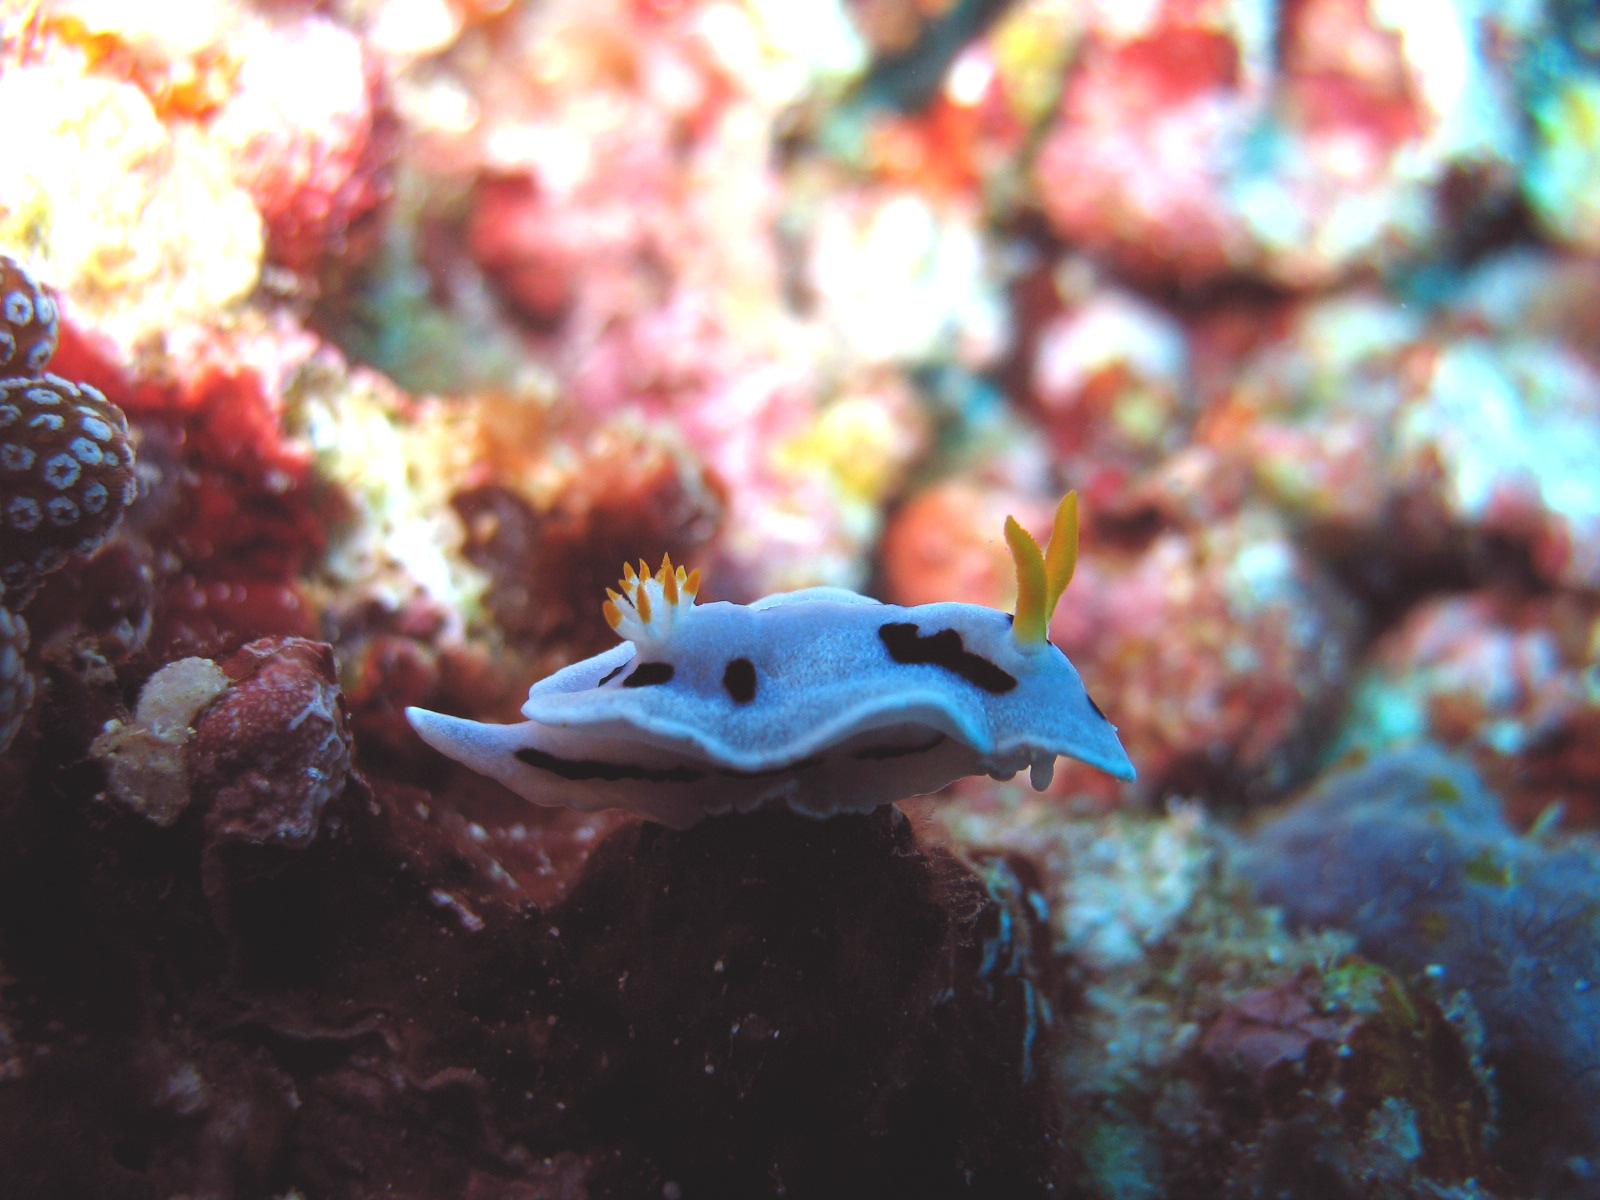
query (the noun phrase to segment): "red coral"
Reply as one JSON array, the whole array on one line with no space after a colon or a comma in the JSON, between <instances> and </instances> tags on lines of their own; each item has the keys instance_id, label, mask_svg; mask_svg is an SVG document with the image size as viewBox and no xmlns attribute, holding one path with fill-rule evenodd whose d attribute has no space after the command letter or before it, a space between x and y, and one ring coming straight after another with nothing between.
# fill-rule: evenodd
<instances>
[{"instance_id":1,"label":"red coral","mask_svg":"<svg viewBox=\"0 0 1600 1200\"><path fill-rule=\"evenodd\" d=\"M1408 142L1415 142L1427 132L1427 106L1417 94L1418 63L1407 59L1418 54L1416 47L1407 48L1403 29L1387 27L1368 0L1298 0L1287 7L1282 54L1287 102L1309 135L1344 138L1347 153L1358 152L1367 163L1381 164Z\"/></svg>"},{"instance_id":2,"label":"red coral","mask_svg":"<svg viewBox=\"0 0 1600 1200\"><path fill-rule=\"evenodd\" d=\"M549 201L542 195L538 180L528 172L484 177L477 187L467 228L467 246L475 261L491 276L522 315L539 326L553 326L563 317L574 299L578 272L583 269L585 258L596 252L592 238L580 238L576 228L570 230L552 218Z\"/></svg>"},{"instance_id":3,"label":"red coral","mask_svg":"<svg viewBox=\"0 0 1600 1200\"><path fill-rule=\"evenodd\" d=\"M382 628L341 641L339 648L341 671L354 732L365 751L389 764L404 764L423 753L403 713L408 705L426 706L440 688L440 653L431 643L443 622L439 622L430 630L410 636Z\"/></svg>"},{"instance_id":4,"label":"red coral","mask_svg":"<svg viewBox=\"0 0 1600 1200\"><path fill-rule=\"evenodd\" d=\"M321 348L315 336L286 323L240 332L188 328L175 330L167 337L171 356L160 375L131 376L119 362L115 351L69 323L65 324L58 366L64 362L116 399L145 435L151 471L164 477L155 486L181 492L181 512L165 512L161 537L190 567L225 579L241 569L270 576L290 575L322 550L325 540L322 524L311 510L311 459L309 447L285 427L285 392Z\"/></svg>"},{"instance_id":5,"label":"red coral","mask_svg":"<svg viewBox=\"0 0 1600 1200\"><path fill-rule=\"evenodd\" d=\"M1028 530L1048 533L1050 514L1046 504L1017 503L1017 497L964 481L950 481L923 491L898 510L885 531L882 555L886 598L906 606L952 600L1009 608L1014 594L1014 568L995 532L1001 529L1006 515L1015 515Z\"/></svg>"},{"instance_id":6,"label":"red coral","mask_svg":"<svg viewBox=\"0 0 1600 1200\"><path fill-rule=\"evenodd\" d=\"M351 743L343 700L336 681L331 650L327 645L296 638L258 638L218 663L233 685L201 713L186 749L194 797L206 807L206 828L212 841L302 847L315 838L324 808L347 784L351 765Z\"/></svg>"},{"instance_id":7,"label":"red coral","mask_svg":"<svg viewBox=\"0 0 1600 1200\"><path fill-rule=\"evenodd\" d=\"M113 353L67 322L59 356L122 400L142 436L141 459L149 493L134 517L132 535L148 544L158 565L152 655L214 654L229 644L268 634L303 636L315 633L314 613L295 577L326 545L325 510L316 493L308 447L285 427L285 391L320 349L316 338L294 327L271 327L251 332L176 330L169 338L173 353L165 377L130 380Z\"/></svg>"},{"instance_id":8,"label":"red coral","mask_svg":"<svg viewBox=\"0 0 1600 1200\"><path fill-rule=\"evenodd\" d=\"M167 579L162 587L157 618L150 640L153 652L163 656L212 653L245 637L268 636L307 637L316 634L315 612L301 586L291 579L237 575L229 579L208 579L185 573Z\"/></svg>"}]
</instances>

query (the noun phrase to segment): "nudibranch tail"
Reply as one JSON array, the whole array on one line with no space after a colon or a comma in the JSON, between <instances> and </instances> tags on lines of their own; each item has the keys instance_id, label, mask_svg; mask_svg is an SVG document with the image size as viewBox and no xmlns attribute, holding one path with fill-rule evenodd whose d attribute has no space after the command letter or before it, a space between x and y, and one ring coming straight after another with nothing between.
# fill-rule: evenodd
<instances>
[{"instance_id":1,"label":"nudibranch tail","mask_svg":"<svg viewBox=\"0 0 1600 1200\"><path fill-rule=\"evenodd\" d=\"M1059 600L1074 574L1078 549L1078 513L1077 496L1074 490L1063 497L1056 510L1048 552L1043 551L1036 540L1012 517L1007 516L1004 531L1017 571L1018 594L1012 629L1015 640L1022 645L1042 644L1047 639L1048 625Z\"/></svg>"},{"instance_id":2,"label":"nudibranch tail","mask_svg":"<svg viewBox=\"0 0 1600 1200\"><path fill-rule=\"evenodd\" d=\"M689 573L672 565L669 555L664 555L660 568L652 575L646 562L641 558L637 572L631 564L624 563L623 577L619 582L620 591L609 589L602 610L607 621L622 638L638 643L649 643L666 637L694 606L701 579L699 568Z\"/></svg>"}]
</instances>

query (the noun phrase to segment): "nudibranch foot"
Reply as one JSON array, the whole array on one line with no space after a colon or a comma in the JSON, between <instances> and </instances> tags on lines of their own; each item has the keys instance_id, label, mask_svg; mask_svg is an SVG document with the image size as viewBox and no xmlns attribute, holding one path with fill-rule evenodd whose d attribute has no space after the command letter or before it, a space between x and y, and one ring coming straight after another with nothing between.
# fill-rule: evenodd
<instances>
[{"instance_id":1,"label":"nudibranch foot","mask_svg":"<svg viewBox=\"0 0 1600 1200\"><path fill-rule=\"evenodd\" d=\"M1060 503L1047 552L1012 520L1005 531L1018 571L1019 597L1016 615L966 603L893 606L839 588L817 588L767 597L750 605L697 602L700 572L686 572L665 558L657 571L627 566L603 613L625 641L608 651L563 669L532 685L520 724L489 725L412 708L406 714L421 737L435 748L536 803L584 810L616 806L679 829L707 816L781 801L813 817L865 810L981 773L1008 780L1026 767L1036 790L1050 786L1057 756L1071 756L1127 781L1135 772L1112 726L1089 697L1073 664L1047 638L1048 619L1072 574L1077 552L1076 498L1071 493Z\"/></svg>"}]
</instances>

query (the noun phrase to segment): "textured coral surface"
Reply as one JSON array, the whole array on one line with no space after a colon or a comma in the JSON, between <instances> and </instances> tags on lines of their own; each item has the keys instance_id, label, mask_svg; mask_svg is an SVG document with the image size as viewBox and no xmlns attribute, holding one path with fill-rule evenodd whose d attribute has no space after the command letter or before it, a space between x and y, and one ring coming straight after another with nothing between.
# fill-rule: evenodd
<instances>
[{"instance_id":1,"label":"textured coral surface","mask_svg":"<svg viewBox=\"0 0 1600 1200\"><path fill-rule=\"evenodd\" d=\"M1249 871L1264 899L1282 906L1296 925L1341 927L1355 934L1362 951L1376 961L1430 978L1442 995L1470 995L1483 1024L1483 1053L1498 1086L1501 1156L1536 1195L1577 1197L1594 1194L1585 1163L1600 1134L1600 1015L1591 981L1600 932L1594 919L1600 903L1593 844L1513 836L1495 801L1468 765L1434 750L1386 755L1331 777L1293 807L1264 826L1252 840ZM1308 876L1320 882L1314 890L1301 885Z\"/></svg>"},{"instance_id":2,"label":"textured coral surface","mask_svg":"<svg viewBox=\"0 0 1600 1200\"><path fill-rule=\"evenodd\" d=\"M1366 1200L1600 1196L1594 930L1600 884L1600 17L1579 0L1146 0L187 0L0 3L0 1195L245 1198L1194 1197ZM1042 536L1066 490L1082 504L1078 572L1050 626L1139 768L1132 784L1065 762L1046 792L982 778L874 815L817 823L778 808L671 834L623 815L538 808L428 749L403 716L411 704L485 721L512 720L531 681L615 643L600 604L621 563L662 556L703 570L706 601L839 584L898 602L1014 603L1004 517Z\"/></svg>"}]
</instances>

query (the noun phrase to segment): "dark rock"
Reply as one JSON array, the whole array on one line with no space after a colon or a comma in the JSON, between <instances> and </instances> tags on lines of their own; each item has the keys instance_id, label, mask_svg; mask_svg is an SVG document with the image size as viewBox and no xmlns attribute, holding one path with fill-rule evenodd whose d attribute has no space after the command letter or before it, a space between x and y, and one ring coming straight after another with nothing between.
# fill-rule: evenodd
<instances>
[{"instance_id":1,"label":"dark rock","mask_svg":"<svg viewBox=\"0 0 1600 1200\"><path fill-rule=\"evenodd\" d=\"M548 993L532 1009L548 1008L539 1075L548 1089L531 1107L544 1137L586 1148L597 1166L593 1196L658 1196L669 1182L685 1196L1024 1197L1051 1193L1060 1164L1055 1105L1047 1080L1048 1008L1019 947L1028 917L991 897L980 880L942 851L917 850L907 820L894 807L819 822L780 809L714 819L680 834L647 824L620 831L598 852L572 896L548 914Z\"/></svg>"}]
</instances>

